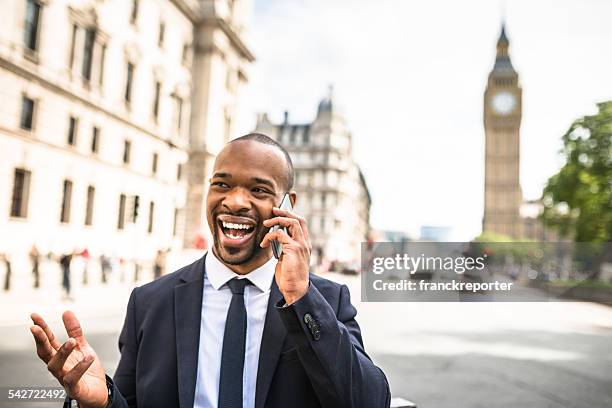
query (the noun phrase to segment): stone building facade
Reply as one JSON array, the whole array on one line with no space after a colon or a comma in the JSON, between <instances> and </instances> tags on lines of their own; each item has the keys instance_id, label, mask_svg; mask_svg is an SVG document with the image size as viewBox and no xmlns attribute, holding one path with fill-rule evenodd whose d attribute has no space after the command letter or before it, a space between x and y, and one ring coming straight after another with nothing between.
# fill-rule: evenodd
<instances>
[{"instance_id":1,"label":"stone building facade","mask_svg":"<svg viewBox=\"0 0 612 408\"><path fill-rule=\"evenodd\" d=\"M151 260L158 249L176 249L192 245L200 227L205 175L212 155L229 136L241 89L247 81L246 67L253 57L242 40L250 5L248 1L233 0L7 0L0 15L0 205L0 250L17 259L26 258L31 246L36 245L42 253L62 253L86 248L94 256L104 254L130 260Z\"/></svg>"}]
</instances>

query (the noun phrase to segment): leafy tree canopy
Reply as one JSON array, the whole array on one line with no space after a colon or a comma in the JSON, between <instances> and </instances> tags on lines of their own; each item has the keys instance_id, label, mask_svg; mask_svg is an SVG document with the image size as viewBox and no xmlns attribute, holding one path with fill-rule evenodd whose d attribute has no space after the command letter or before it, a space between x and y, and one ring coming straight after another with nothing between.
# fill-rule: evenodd
<instances>
[{"instance_id":1,"label":"leafy tree canopy","mask_svg":"<svg viewBox=\"0 0 612 408\"><path fill-rule=\"evenodd\" d=\"M561 152L565 158L565 163L558 173L549 179L543 193L544 210L542 216L547 226L554 226L558 228L561 235L572 237L575 242L612 242L612 100L598 104L598 114L586 116L575 121L563 137L564 146Z\"/></svg>"}]
</instances>

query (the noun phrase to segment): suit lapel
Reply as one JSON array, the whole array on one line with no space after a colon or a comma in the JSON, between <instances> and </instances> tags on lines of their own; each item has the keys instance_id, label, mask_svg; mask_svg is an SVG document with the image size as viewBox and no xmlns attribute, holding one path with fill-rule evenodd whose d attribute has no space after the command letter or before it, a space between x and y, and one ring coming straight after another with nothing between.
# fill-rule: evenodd
<instances>
[{"instance_id":1,"label":"suit lapel","mask_svg":"<svg viewBox=\"0 0 612 408\"><path fill-rule=\"evenodd\" d=\"M263 408L279 357L286 334L287 334L277 310L275 310L275 304L282 296L274 278L273 280L266 315L263 334L261 343L256 384L255 408Z\"/></svg>"},{"instance_id":2,"label":"suit lapel","mask_svg":"<svg viewBox=\"0 0 612 408\"><path fill-rule=\"evenodd\" d=\"M203 288L203 280L205 256L191 265L191 269L181 278L182 282L176 285L174 289L174 312L176 339L179 403L182 408L193 407L197 372Z\"/></svg>"}]
</instances>

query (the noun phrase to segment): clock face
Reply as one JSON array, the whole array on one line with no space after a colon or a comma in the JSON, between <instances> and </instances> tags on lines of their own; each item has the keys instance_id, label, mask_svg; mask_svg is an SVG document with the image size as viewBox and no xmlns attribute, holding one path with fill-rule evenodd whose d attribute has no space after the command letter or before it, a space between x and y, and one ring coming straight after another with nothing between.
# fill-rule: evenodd
<instances>
[{"instance_id":1,"label":"clock face","mask_svg":"<svg viewBox=\"0 0 612 408\"><path fill-rule=\"evenodd\" d=\"M492 99L492 106L496 113L503 115L507 115L513 111L517 104L516 97L509 92L503 91L496 94Z\"/></svg>"}]
</instances>

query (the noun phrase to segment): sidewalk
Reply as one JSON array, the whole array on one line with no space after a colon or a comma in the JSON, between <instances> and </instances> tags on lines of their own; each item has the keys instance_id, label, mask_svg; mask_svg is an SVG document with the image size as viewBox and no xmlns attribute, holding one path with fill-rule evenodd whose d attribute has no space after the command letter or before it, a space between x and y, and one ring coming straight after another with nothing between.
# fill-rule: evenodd
<instances>
[{"instance_id":1,"label":"sidewalk","mask_svg":"<svg viewBox=\"0 0 612 408\"><path fill-rule=\"evenodd\" d=\"M95 284L74 288L72 301L65 300L62 290L58 288L20 289L19 291L3 292L0 296L0 307L3 312L0 316L0 327L12 326L31 323L29 316L33 311L40 314L50 323L54 321L60 322L62 313L66 310L72 310L80 317L91 319L97 317L114 316L118 314L123 315L131 291L134 285L115 283L111 283L107 285Z\"/></svg>"},{"instance_id":2,"label":"sidewalk","mask_svg":"<svg viewBox=\"0 0 612 408\"><path fill-rule=\"evenodd\" d=\"M74 301L65 301L61 281L62 273L57 262L45 260L40 265L40 288L34 289L29 265L16 263L14 267L10 291L0 291L0 306L3 312L0 316L0 327L29 323L29 313L35 311L45 317L58 316L54 319L59 322L63 311L69 309L84 317L106 316L119 314L123 317L130 292L133 288L150 282L153 278L152 264L141 264L138 280L134 283L134 265L129 261L123 266L115 262L105 284L101 283L101 274L98 262L90 261L88 268L88 284L83 285L83 273L85 266L82 259L76 258L71 265L71 295ZM166 274L190 263L202 255L201 251L190 251L186 250L169 254L167 261Z\"/></svg>"}]
</instances>

